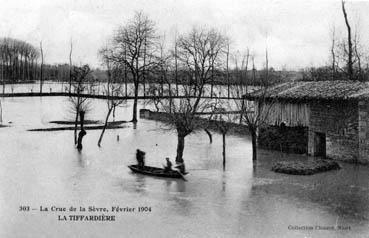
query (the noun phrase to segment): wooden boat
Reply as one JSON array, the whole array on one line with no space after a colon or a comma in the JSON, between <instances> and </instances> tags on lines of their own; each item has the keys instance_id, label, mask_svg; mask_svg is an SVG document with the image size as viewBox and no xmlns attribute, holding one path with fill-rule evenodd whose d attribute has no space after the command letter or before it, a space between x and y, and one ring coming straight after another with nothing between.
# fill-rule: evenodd
<instances>
[{"instance_id":1,"label":"wooden boat","mask_svg":"<svg viewBox=\"0 0 369 238\"><path fill-rule=\"evenodd\" d=\"M132 170L132 172L138 173L146 175L153 176L169 178L180 178L185 180L184 175L186 174L181 174L180 172L176 170L166 171L165 172L163 168L161 168L146 166L142 167L142 168L137 165L131 165L127 166Z\"/></svg>"}]
</instances>

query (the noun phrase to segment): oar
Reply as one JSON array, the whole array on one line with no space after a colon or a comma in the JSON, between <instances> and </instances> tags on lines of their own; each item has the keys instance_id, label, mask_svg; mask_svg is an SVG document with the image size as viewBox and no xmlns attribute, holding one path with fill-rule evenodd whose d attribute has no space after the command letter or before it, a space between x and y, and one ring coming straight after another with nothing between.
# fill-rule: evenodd
<instances>
[{"instance_id":1,"label":"oar","mask_svg":"<svg viewBox=\"0 0 369 238\"><path fill-rule=\"evenodd\" d=\"M179 170L174 170L172 171L177 171L178 173L179 174L180 174L182 179L185 181L186 181L188 180L184 177L184 173L183 175ZM162 163L163 167L165 167L164 163L163 165Z\"/></svg>"},{"instance_id":2,"label":"oar","mask_svg":"<svg viewBox=\"0 0 369 238\"><path fill-rule=\"evenodd\" d=\"M181 172L177 170L177 171L181 176L181 177L184 181L188 181L187 180Z\"/></svg>"}]
</instances>

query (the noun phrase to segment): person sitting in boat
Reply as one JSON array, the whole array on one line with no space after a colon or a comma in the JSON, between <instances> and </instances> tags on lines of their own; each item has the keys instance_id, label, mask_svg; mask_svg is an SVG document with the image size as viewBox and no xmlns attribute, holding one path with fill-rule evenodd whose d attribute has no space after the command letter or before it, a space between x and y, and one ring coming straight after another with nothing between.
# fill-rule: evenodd
<instances>
[{"instance_id":1,"label":"person sitting in boat","mask_svg":"<svg viewBox=\"0 0 369 238\"><path fill-rule=\"evenodd\" d=\"M142 167L141 168L145 166L145 162L144 159L145 161L144 155L145 157L145 152L142 151L138 149L136 151L136 158L138 163L138 167Z\"/></svg>"},{"instance_id":2,"label":"person sitting in boat","mask_svg":"<svg viewBox=\"0 0 369 238\"><path fill-rule=\"evenodd\" d=\"M172 164L169 158L167 156L166 161L166 166L164 168L164 172L167 172L172 171Z\"/></svg>"},{"instance_id":3,"label":"person sitting in boat","mask_svg":"<svg viewBox=\"0 0 369 238\"><path fill-rule=\"evenodd\" d=\"M181 174L186 174L185 167L185 166L184 162L177 162L177 166L176 164L175 169L176 167Z\"/></svg>"}]
</instances>

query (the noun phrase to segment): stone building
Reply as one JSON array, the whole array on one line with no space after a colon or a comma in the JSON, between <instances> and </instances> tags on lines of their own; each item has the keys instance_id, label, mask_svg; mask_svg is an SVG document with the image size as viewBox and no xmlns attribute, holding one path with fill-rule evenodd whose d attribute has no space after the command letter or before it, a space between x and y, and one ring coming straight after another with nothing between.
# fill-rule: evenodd
<instances>
[{"instance_id":1,"label":"stone building","mask_svg":"<svg viewBox=\"0 0 369 238\"><path fill-rule=\"evenodd\" d=\"M279 147L287 150L298 146L299 150L297 152L307 153L313 156L322 156L334 159L353 162L365 163L369 163L369 84L364 82L348 81L319 81L315 82L302 82L286 83L274 86L268 89L266 94L259 91L244 96L244 99L255 101L255 112L259 111L261 101L265 102L262 107L269 107L268 112L265 123L269 127L259 131L259 143L264 143L273 136L278 138L269 142L269 148L278 149L277 144L283 141L283 144ZM272 129L275 133L270 133Z\"/></svg>"}]
</instances>

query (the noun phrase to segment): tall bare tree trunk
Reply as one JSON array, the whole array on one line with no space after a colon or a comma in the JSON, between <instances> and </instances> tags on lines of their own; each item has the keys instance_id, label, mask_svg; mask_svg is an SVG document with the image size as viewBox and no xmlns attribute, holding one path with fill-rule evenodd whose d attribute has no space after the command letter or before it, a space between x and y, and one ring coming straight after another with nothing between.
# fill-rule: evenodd
<instances>
[{"instance_id":1,"label":"tall bare tree trunk","mask_svg":"<svg viewBox=\"0 0 369 238\"><path fill-rule=\"evenodd\" d=\"M114 107L110 107L108 110L108 112L106 116L104 126L99 138L98 143L99 148L101 146L101 142L103 138L103 136L105 132L108 122L108 120L112 111Z\"/></svg>"},{"instance_id":2,"label":"tall bare tree trunk","mask_svg":"<svg viewBox=\"0 0 369 238\"><path fill-rule=\"evenodd\" d=\"M127 98L128 94L128 78L127 67L124 63L124 70L125 86L125 95ZM127 60L127 51L126 53L127 50L125 45L124 52L124 60Z\"/></svg>"},{"instance_id":3,"label":"tall bare tree trunk","mask_svg":"<svg viewBox=\"0 0 369 238\"><path fill-rule=\"evenodd\" d=\"M352 58L353 54L351 31L351 29L348 19L345 7L345 1L342 0L342 9L348 34L347 43L348 41L348 57L347 68L347 72L349 76L349 79L352 80L354 79L353 74L353 62Z\"/></svg>"},{"instance_id":4,"label":"tall bare tree trunk","mask_svg":"<svg viewBox=\"0 0 369 238\"><path fill-rule=\"evenodd\" d=\"M359 52L357 48L359 43L358 36L357 30L356 32L355 30L354 41L354 51L357 61L358 71L359 75L358 73L358 78L359 80L363 80L363 77L361 63L361 57Z\"/></svg>"},{"instance_id":5,"label":"tall bare tree trunk","mask_svg":"<svg viewBox=\"0 0 369 238\"><path fill-rule=\"evenodd\" d=\"M181 163L183 163L183 154L185 142L185 136L178 134L177 139L178 137L177 148L176 162Z\"/></svg>"},{"instance_id":6,"label":"tall bare tree trunk","mask_svg":"<svg viewBox=\"0 0 369 238\"><path fill-rule=\"evenodd\" d=\"M213 52L211 52L212 55L211 60L212 64L211 62L211 86L210 93L210 97L213 98L213 94L214 94L213 90L214 84L214 63L213 56Z\"/></svg>"},{"instance_id":7,"label":"tall bare tree trunk","mask_svg":"<svg viewBox=\"0 0 369 238\"><path fill-rule=\"evenodd\" d=\"M137 69L139 68L139 56L137 56L135 64L136 71L134 76L133 74L134 88L134 95L133 112L133 117L131 121L134 123L138 122L137 121L137 103L138 99L139 81L139 73Z\"/></svg>"},{"instance_id":8,"label":"tall bare tree trunk","mask_svg":"<svg viewBox=\"0 0 369 238\"><path fill-rule=\"evenodd\" d=\"M133 111L133 116L131 121L135 123L136 121L137 123L137 109L138 93L138 81L136 80L135 79L134 86L135 84L134 89L134 96Z\"/></svg>"}]
</instances>

